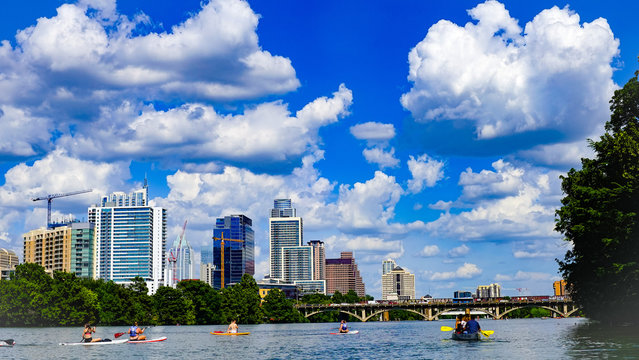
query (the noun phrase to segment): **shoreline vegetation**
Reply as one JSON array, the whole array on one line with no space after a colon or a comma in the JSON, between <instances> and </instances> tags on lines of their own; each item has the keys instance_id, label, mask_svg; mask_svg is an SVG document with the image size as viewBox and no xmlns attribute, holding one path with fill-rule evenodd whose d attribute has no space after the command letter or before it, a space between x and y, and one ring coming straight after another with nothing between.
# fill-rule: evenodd
<instances>
[{"instance_id":1,"label":"shoreline vegetation","mask_svg":"<svg viewBox=\"0 0 639 360\"><path fill-rule=\"evenodd\" d=\"M262 303L256 281L249 275L244 275L240 283L220 291L199 280L183 281L174 288L161 286L156 293L150 296L144 280L138 277L128 287L109 281L80 278L68 273L55 271L52 278L41 265L26 263L18 265L10 280L0 281L0 327L29 327L82 326L85 322L102 326L129 325L136 321L141 324L158 325L204 325L227 324L234 319L243 324L324 322L338 322L341 318L353 323L358 320L335 311L316 314L307 320L294 306L295 301L285 298L284 293L276 289L271 290ZM370 296L360 298L352 291L346 294L336 293L332 296L317 294L303 296L299 302L312 304L351 303L372 300ZM550 317L550 312L544 309L533 308L518 311L510 317ZM419 315L399 310L390 310L389 320L420 320Z\"/></svg>"}]
</instances>

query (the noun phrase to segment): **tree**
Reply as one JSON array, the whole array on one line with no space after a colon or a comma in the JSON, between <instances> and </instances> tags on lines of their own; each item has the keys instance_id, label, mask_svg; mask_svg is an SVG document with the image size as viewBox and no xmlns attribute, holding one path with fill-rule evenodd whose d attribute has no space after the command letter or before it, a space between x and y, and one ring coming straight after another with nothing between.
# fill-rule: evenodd
<instances>
[{"instance_id":1,"label":"tree","mask_svg":"<svg viewBox=\"0 0 639 360\"><path fill-rule=\"evenodd\" d=\"M278 289L272 289L265 297L262 305L262 309L266 318L271 322L276 323L281 323L304 322L305 318L300 314L298 310L293 307L293 302L289 299L287 299L284 293Z\"/></svg>"},{"instance_id":2,"label":"tree","mask_svg":"<svg viewBox=\"0 0 639 360\"><path fill-rule=\"evenodd\" d=\"M173 325L178 324L190 325L195 324L195 311L192 301L184 296L180 290L165 286L161 286L152 297L153 302L154 312L156 315L156 321L160 324L169 324Z\"/></svg>"},{"instance_id":3,"label":"tree","mask_svg":"<svg viewBox=\"0 0 639 360\"><path fill-rule=\"evenodd\" d=\"M343 298L344 302L349 303L356 303L360 302L360 298L359 297L355 291L351 289L347 293Z\"/></svg>"},{"instance_id":4,"label":"tree","mask_svg":"<svg viewBox=\"0 0 639 360\"><path fill-rule=\"evenodd\" d=\"M256 324L262 322L262 318L261 299L259 293L259 288L251 275L244 274L240 282L230 288L224 288L222 294L222 302L223 318L225 323L235 319L238 323L249 324Z\"/></svg>"},{"instance_id":5,"label":"tree","mask_svg":"<svg viewBox=\"0 0 639 360\"><path fill-rule=\"evenodd\" d=\"M345 302L344 301L344 297L339 290L336 290L332 297L332 302L337 304Z\"/></svg>"},{"instance_id":6,"label":"tree","mask_svg":"<svg viewBox=\"0 0 639 360\"><path fill-rule=\"evenodd\" d=\"M616 91L611 101L611 117L605 126L606 133L597 141L588 141L595 154L595 159L581 159L582 170L571 169L562 179L562 189L565 195L562 201L562 207L557 211L556 230L562 233L567 241L572 242L572 249L567 252L563 260L557 261L573 298L590 318L616 323L621 322L639 323L639 102L639 83L636 74L623 88Z\"/></svg>"},{"instance_id":7,"label":"tree","mask_svg":"<svg viewBox=\"0 0 639 360\"><path fill-rule=\"evenodd\" d=\"M177 289L182 291L183 295L192 302L194 307L196 324L200 325L213 324L218 324L222 322L220 311L222 299L220 293L209 285L199 280L188 280L180 281L177 285Z\"/></svg>"}]
</instances>

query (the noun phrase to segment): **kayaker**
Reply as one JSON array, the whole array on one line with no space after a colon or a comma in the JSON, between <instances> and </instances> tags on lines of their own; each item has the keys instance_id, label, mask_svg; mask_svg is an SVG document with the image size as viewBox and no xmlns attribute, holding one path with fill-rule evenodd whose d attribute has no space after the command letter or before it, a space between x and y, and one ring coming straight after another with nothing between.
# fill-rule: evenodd
<instances>
[{"instance_id":1,"label":"kayaker","mask_svg":"<svg viewBox=\"0 0 639 360\"><path fill-rule=\"evenodd\" d=\"M132 327L131 326L129 330L129 334L130 340L134 341L139 340L145 340L146 336L140 334L143 334L145 329L140 329L138 326L137 320Z\"/></svg>"},{"instance_id":2,"label":"kayaker","mask_svg":"<svg viewBox=\"0 0 639 360\"><path fill-rule=\"evenodd\" d=\"M457 315L456 319L455 330L456 333L460 334L463 332L464 328L463 324L462 323L462 315Z\"/></svg>"},{"instance_id":3,"label":"kayaker","mask_svg":"<svg viewBox=\"0 0 639 360\"><path fill-rule=\"evenodd\" d=\"M474 315L472 315L470 320L467 322L466 327L466 332L469 334L473 334L478 332L481 331L481 328L479 324L476 320L476 316Z\"/></svg>"},{"instance_id":4,"label":"kayaker","mask_svg":"<svg viewBox=\"0 0 639 360\"><path fill-rule=\"evenodd\" d=\"M347 333L349 332L347 324L345 320L341 320L341 322L339 328L339 333Z\"/></svg>"},{"instance_id":5,"label":"kayaker","mask_svg":"<svg viewBox=\"0 0 639 360\"><path fill-rule=\"evenodd\" d=\"M92 336L93 333L95 333L95 327L91 327L89 323L86 323L83 332L82 341L85 342L97 342L101 341L101 338L95 338L95 340Z\"/></svg>"},{"instance_id":6,"label":"kayaker","mask_svg":"<svg viewBox=\"0 0 639 360\"><path fill-rule=\"evenodd\" d=\"M236 320L232 320L229 326L228 325L227 333L238 333L238 326L236 322Z\"/></svg>"}]
</instances>

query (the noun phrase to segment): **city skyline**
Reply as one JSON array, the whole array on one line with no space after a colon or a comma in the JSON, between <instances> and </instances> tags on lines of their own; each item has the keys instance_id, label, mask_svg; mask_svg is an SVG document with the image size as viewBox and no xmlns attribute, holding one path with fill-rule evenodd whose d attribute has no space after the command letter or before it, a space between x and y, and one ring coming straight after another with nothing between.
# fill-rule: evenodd
<instances>
[{"instance_id":1,"label":"city skyline","mask_svg":"<svg viewBox=\"0 0 639 360\"><path fill-rule=\"evenodd\" d=\"M639 4L628 0L605 4L591 1L484 1L375 3L361 1L331 2L284 0L276 3L238 0L142 2L36 0L4 4L0 19L0 241L0 246L23 256L22 234L46 225L46 203L31 198L92 188L93 192L52 200L53 220L72 215L85 221L87 205L100 202L99 194L140 190L146 173L152 190L148 205L167 209L167 238L176 239L188 219L187 235L200 264L200 249L209 244L216 218L241 213L254 220L256 280L269 273L269 213L274 199L291 199L304 223L304 238L323 241L326 258L338 258L343 250L353 252L368 293L381 298L381 261L391 258L415 276L416 296L450 297L453 291L475 291L477 286L500 283L503 296L552 294L552 282L560 279L555 258L563 258L568 246L554 230L554 213L562 198L559 176L579 164L580 157L591 156L585 139L599 136L609 115L609 96L638 69L639 40L633 16Z\"/></svg>"}]
</instances>

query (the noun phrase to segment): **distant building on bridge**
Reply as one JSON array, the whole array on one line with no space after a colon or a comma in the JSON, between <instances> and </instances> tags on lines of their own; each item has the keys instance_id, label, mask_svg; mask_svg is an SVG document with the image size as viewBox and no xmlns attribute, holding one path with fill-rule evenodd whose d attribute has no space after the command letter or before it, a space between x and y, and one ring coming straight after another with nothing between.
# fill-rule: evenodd
<instances>
[{"instance_id":1,"label":"distant building on bridge","mask_svg":"<svg viewBox=\"0 0 639 360\"><path fill-rule=\"evenodd\" d=\"M553 283L554 295L557 296L561 296L570 295L569 291L565 290L567 285L566 281L562 279L563 280L556 281Z\"/></svg>"},{"instance_id":2,"label":"distant building on bridge","mask_svg":"<svg viewBox=\"0 0 639 360\"><path fill-rule=\"evenodd\" d=\"M350 290L355 291L359 297L365 297L365 287L356 264L352 252L341 252L341 257L338 259L326 259L326 265L325 269L326 273L326 291L327 295L333 295L337 291L345 295Z\"/></svg>"},{"instance_id":3,"label":"distant building on bridge","mask_svg":"<svg viewBox=\"0 0 639 360\"><path fill-rule=\"evenodd\" d=\"M478 286L476 294L476 297L485 299L486 298L497 298L501 297L501 286L497 283L492 283L494 284L486 285L482 285Z\"/></svg>"},{"instance_id":4,"label":"distant building on bridge","mask_svg":"<svg viewBox=\"0 0 639 360\"><path fill-rule=\"evenodd\" d=\"M415 299L415 276L397 265L391 271L383 274L382 277L382 300L408 300ZM391 261L394 265L394 260L387 260L382 262L383 268L383 273L386 269L385 268Z\"/></svg>"}]
</instances>

